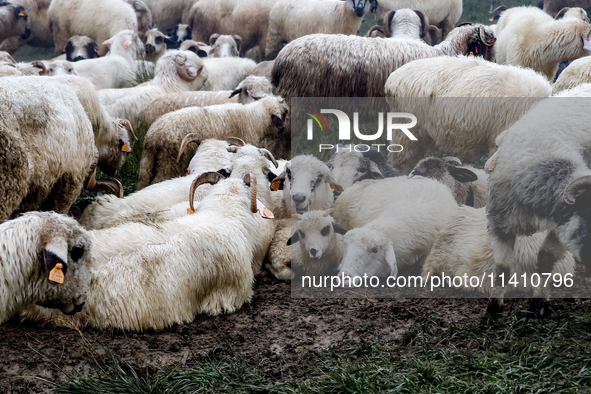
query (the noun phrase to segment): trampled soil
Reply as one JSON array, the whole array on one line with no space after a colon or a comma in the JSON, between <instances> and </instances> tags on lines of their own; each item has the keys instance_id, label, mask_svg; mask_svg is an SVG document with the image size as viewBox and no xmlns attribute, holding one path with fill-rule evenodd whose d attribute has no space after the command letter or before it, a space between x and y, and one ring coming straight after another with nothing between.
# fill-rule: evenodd
<instances>
[{"instance_id":1,"label":"trampled soil","mask_svg":"<svg viewBox=\"0 0 591 394\"><path fill-rule=\"evenodd\" d=\"M171 366L188 367L217 354L227 354L238 357L259 370L277 377L300 378L313 355L331 348L342 352L363 341L374 341L386 345L399 343L406 333L428 323L447 324L480 318L485 314L487 299L292 299L289 284L265 276L256 284L253 301L234 314L214 317L200 315L190 324L155 333L130 333L117 330L101 331L86 328L79 332L74 329L41 327L10 322L0 326L0 393L38 393L50 391L54 384L65 382L67 373L75 371L88 375L96 374L96 366L112 357L142 372L152 374ZM527 308L527 300L507 300L506 313L514 313ZM574 308L589 301L581 300L553 300L552 304L559 308Z\"/></svg>"}]
</instances>

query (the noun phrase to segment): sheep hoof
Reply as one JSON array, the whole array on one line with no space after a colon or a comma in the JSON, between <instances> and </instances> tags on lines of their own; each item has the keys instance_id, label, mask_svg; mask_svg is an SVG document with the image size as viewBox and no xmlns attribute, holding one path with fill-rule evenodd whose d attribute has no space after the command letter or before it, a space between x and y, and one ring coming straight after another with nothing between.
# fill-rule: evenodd
<instances>
[{"instance_id":1,"label":"sheep hoof","mask_svg":"<svg viewBox=\"0 0 591 394\"><path fill-rule=\"evenodd\" d=\"M531 302L528 310L526 313L526 317L530 319L540 320L542 318L546 315L547 308L547 304L544 298L534 298Z\"/></svg>"},{"instance_id":2,"label":"sheep hoof","mask_svg":"<svg viewBox=\"0 0 591 394\"><path fill-rule=\"evenodd\" d=\"M498 299L494 298L489 301L488 307L487 305L486 315L491 318L495 319L499 318L503 316L503 306L499 301Z\"/></svg>"}]
</instances>

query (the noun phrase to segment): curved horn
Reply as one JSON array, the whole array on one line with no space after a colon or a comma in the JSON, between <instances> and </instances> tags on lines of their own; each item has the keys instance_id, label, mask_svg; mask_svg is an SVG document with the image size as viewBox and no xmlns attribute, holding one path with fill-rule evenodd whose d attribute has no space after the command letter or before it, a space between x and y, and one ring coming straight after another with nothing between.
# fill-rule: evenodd
<instances>
[{"instance_id":1,"label":"curved horn","mask_svg":"<svg viewBox=\"0 0 591 394\"><path fill-rule=\"evenodd\" d=\"M420 37L425 37L429 32L429 21L427 16L422 12L418 10L414 10L414 11L419 17L422 25L421 28L421 32Z\"/></svg>"},{"instance_id":2,"label":"curved horn","mask_svg":"<svg viewBox=\"0 0 591 394\"><path fill-rule=\"evenodd\" d=\"M460 24L455 27L460 27L465 26L472 25L475 23L471 22L464 22Z\"/></svg>"},{"instance_id":3,"label":"curved horn","mask_svg":"<svg viewBox=\"0 0 591 394\"><path fill-rule=\"evenodd\" d=\"M386 37L386 35L382 27L380 26L373 26L366 35L368 37L375 38L379 37L384 38Z\"/></svg>"},{"instance_id":4,"label":"curved horn","mask_svg":"<svg viewBox=\"0 0 591 394\"><path fill-rule=\"evenodd\" d=\"M177 163L179 163L181 156L186 148L187 145L191 142L195 142L198 144L202 143L203 138L200 134L196 133L190 133L186 135L182 141L177 158Z\"/></svg>"},{"instance_id":5,"label":"curved horn","mask_svg":"<svg viewBox=\"0 0 591 394\"><path fill-rule=\"evenodd\" d=\"M564 192L563 196L564 200L567 204L571 205L575 203L577 198L580 197L580 191L583 189L591 189L591 176L584 176L576 179L571 182L567 187Z\"/></svg>"},{"instance_id":6,"label":"curved horn","mask_svg":"<svg viewBox=\"0 0 591 394\"><path fill-rule=\"evenodd\" d=\"M96 168L95 168L90 176L87 181L86 188L88 190L92 190L96 185Z\"/></svg>"},{"instance_id":7,"label":"curved horn","mask_svg":"<svg viewBox=\"0 0 591 394\"><path fill-rule=\"evenodd\" d=\"M42 71L38 74L41 75L47 75L48 73L48 72L44 63L38 60L36 61L31 62L31 65L36 68L40 68Z\"/></svg>"},{"instance_id":8,"label":"curved horn","mask_svg":"<svg viewBox=\"0 0 591 394\"><path fill-rule=\"evenodd\" d=\"M485 29L483 25L480 25L479 32L480 38L483 43L487 46L493 46L497 39L493 37L490 41L486 38Z\"/></svg>"},{"instance_id":9,"label":"curved horn","mask_svg":"<svg viewBox=\"0 0 591 394\"><path fill-rule=\"evenodd\" d=\"M194 206L194 195L196 190L199 186L203 184L208 183L213 185L219 182L220 180L225 179L222 175L216 172L207 172L200 175L194 179L191 185L190 190L189 202L190 206L190 211L195 213Z\"/></svg>"},{"instance_id":10,"label":"curved horn","mask_svg":"<svg viewBox=\"0 0 591 394\"><path fill-rule=\"evenodd\" d=\"M190 76L185 66L186 60L187 60L187 56L183 54L178 54L175 60L176 68L176 70L181 79L182 79L189 82L192 81L196 78L196 73L195 76Z\"/></svg>"},{"instance_id":11,"label":"curved horn","mask_svg":"<svg viewBox=\"0 0 591 394\"><path fill-rule=\"evenodd\" d=\"M277 162L274 157L272 153L266 149L263 148L259 148L259 152L266 158L270 161L272 162L276 169L278 166Z\"/></svg>"},{"instance_id":12,"label":"curved horn","mask_svg":"<svg viewBox=\"0 0 591 394\"><path fill-rule=\"evenodd\" d=\"M502 5L489 12L490 13L502 12L508 9L506 6Z\"/></svg>"},{"instance_id":13,"label":"curved horn","mask_svg":"<svg viewBox=\"0 0 591 394\"><path fill-rule=\"evenodd\" d=\"M135 134L132 126L129 120L125 119L119 119L120 124L126 128L132 135L136 141L138 140L137 136Z\"/></svg>"},{"instance_id":14,"label":"curved horn","mask_svg":"<svg viewBox=\"0 0 591 394\"><path fill-rule=\"evenodd\" d=\"M124 192L123 188L121 184L117 179L111 178L102 178L96 180L96 184L94 188L92 189L94 190L98 188L108 188L112 190L118 198L123 198L124 196Z\"/></svg>"},{"instance_id":15,"label":"curved horn","mask_svg":"<svg viewBox=\"0 0 591 394\"><path fill-rule=\"evenodd\" d=\"M455 163L458 165L462 165L462 163L460 159L456 157L446 156L448 157L442 157L442 160L445 162L451 163Z\"/></svg>"},{"instance_id":16,"label":"curved horn","mask_svg":"<svg viewBox=\"0 0 591 394\"><path fill-rule=\"evenodd\" d=\"M393 17L395 16L396 10L395 10L388 12L384 17L382 27L382 28L386 37L390 37L392 33L390 28L392 21Z\"/></svg>"},{"instance_id":17,"label":"curved horn","mask_svg":"<svg viewBox=\"0 0 591 394\"><path fill-rule=\"evenodd\" d=\"M242 88L238 88L234 90L229 97L230 98L234 97L235 95L239 95L243 90Z\"/></svg>"},{"instance_id":18,"label":"curved horn","mask_svg":"<svg viewBox=\"0 0 591 394\"><path fill-rule=\"evenodd\" d=\"M246 143L241 139L237 137L228 137L226 140L226 142L230 144L235 146L242 147L246 145Z\"/></svg>"},{"instance_id":19,"label":"curved horn","mask_svg":"<svg viewBox=\"0 0 591 394\"><path fill-rule=\"evenodd\" d=\"M256 213L258 212L257 201L257 181L256 177L249 175L251 174L246 174L243 178L245 184L249 185L251 189L251 204L250 209L252 213Z\"/></svg>"}]
</instances>

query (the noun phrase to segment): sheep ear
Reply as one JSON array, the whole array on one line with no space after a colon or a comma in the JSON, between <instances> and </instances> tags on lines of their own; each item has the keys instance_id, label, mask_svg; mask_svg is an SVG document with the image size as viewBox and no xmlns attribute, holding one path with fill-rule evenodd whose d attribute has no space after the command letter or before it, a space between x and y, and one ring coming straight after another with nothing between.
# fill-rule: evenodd
<instances>
[{"instance_id":1,"label":"sheep ear","mask_svg":"<svg viewBox=\"0 0 591 394\"><path fill-rule=\"evenodd\" d=\"M294 244L298 242L299 240L299 234L297 231L288 239L287 244L288 245Z\"/></svg>"},{"instance_id":2,"label":"sheep ear","mask_svg":"<svg viewBox=\"0 0 591 394\"><path fill-rule=\"evenodd\" d=\"M385 256L385 260L388 265L389 265L390 269L390 276L395 277L397 277L398 273L398 269L395 254L392 243L390 241L387 245L387 247Z\"/></svg>"},{"instance_id":3,"label":"sheep ear","mask_svg":"<svg viewBox=\"0 0 591 394\"><path fill-rule=\"evenodd\" d=\"M206 57L208 56L207 52L201 49L198 49L196 53L198 56L199 57L204 58L202 57Z\"/></svg>"},{"instance_id":4,"label":"sheep ear","mask_svg":"<svg viewBox=\"0 0 591 394\"><path fill-rule=\"evenodd\" d=\"M56 237L46 244L43 253L43 258L45 271L50 281L61 284L64 282L64 278L67 271L68 251L68 245L66 239L60 237ZM59 264L62 266L57 266Z\"/></svg>"},{"instance_id":5,"label":"sheep ear","mask_svg":"<svg viewBox=\"0 0 591 394\"><path fill-rule=\"evenodd\" d=\"M164 36L164 41L168 48L169 47L174 47L176 45L176 41L175 41L169 37Z\"/></svg>"},{"instance_id":6,"label":"sheep ear","mask_svg":"<svg viewBox=\"0 0 591 394\"><path fill-rule=\"evenodd\" d=\"M220 36L221 35L217 33L210 35L209 44L211 46L213 46L217 40Z\"/></svg>"},{"instance_id":7,"label":"sheep ear","mask_svg":"<svg viewBox=\"0 0 591 394\"><path fill-rule=\"evenodd\" d=\"M327 217L333 213L335 209L331 208L326 210L323 213L323 217Z\"/></svg>"},{"instance_id":8,"label":"sheep ear","mask_svg":"<svg viewBox=\"0 0 591 394\"><path fill-rule=\"evenodd\" d=\"M342 192L345 190L338 184L337 184L333 177L330 175L329 174L326 178L326 183L327 181L330 185L330 187L338 192Z\"/></svg>"},{"instance_id":9,"label":"sheep ear","mask_svg":"<svg viewBox=\"0 0 591 394\"><path fill-rule=\"evenodd\" d=\"M470 170L463 168L453 167L449 167L449 172L452 177L458 181L463 183L468 182L472 182L477 181L478 177L475 173Z\"/></svg>"},{"instance_id":10,"label":"sheep ear","mask_svg":"<svg viewBox=\"0 0 591 394\"><path fill-rule=\"evenodd\" d=\"M235 41L237 45L237 51L240 52L242 42L242 38L238 35L232 35L232 37Z\"/></svg>"},{"instance_id":11,"label":"sheep ear","mask_svg":"<svg viewBox=\"0 0 591 394\"><path fill-rule=\"evenodd\" d=\"M347 230L338 224L336 223L332 223L332 226L335 232L335 233L342 234L346 234L348 230Z\"/></svg>"}]
</instances>

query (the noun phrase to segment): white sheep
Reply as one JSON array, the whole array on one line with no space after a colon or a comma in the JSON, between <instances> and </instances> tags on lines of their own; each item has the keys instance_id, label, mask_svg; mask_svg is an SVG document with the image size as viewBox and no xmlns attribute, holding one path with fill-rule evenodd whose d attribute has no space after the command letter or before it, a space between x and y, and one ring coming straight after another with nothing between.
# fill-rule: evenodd
<instances>
[{"instance_id":1,"label":"white sheep","mask_svg":"<svg viewBox=\"0 0 591 394\"><path fill-rule=\"evenodd\" d=\"M591 27L588 22L579 19L567 18L556 20L536 7L516 7L502 13L497 26L496 62L527 67L543 74L552 82L561 61L573 60L586 56L591 49L590 35Z\"/></svg>"},{"instance_id":2,"label":"white sheep","mask_svg":"<svg viewBox=\"0 0 591 394\"><path fill-rule=\"evenodd\" d=\"M393 38L416 39L420 39L425 37L430 33L436 36L438 31L438 28L429 24L429 20L421 11L406 9L399 9L388 12L385 16L382 27L379 31L383 32L383 38Z\"/></svg>"},{"instance_id":3,"label":"white sheep","mask_svg":"<svg viewBox=\"0 0 591 394\"><path fill-rule=\"evenodd\" d=\"M366 0L280 0L272 7L269 14L269 23L265 53L265 59L270 60L274 59L282 48L283 44L304 36L317 33L355 35L359 29L366 13L370 11L373 2Z\"/></svg>"},{"instance_id":4,"label":"white sheep","mask_svg":"<svg viewBox=\"0 0 591 394\"><path fill-rule=\"evenodd\" d=\"M0 43L9 37L19 36L24 39L28 38L30 34L30 22L27 14L23 6L14 4L7 2L0 2Z\"/></svg>"},{"instance_id":5,"label":"white sheep","mask_svg":"<svg viewBox=\"0 0 591 394\"><path fill-rule=\"evenodd\" d=\"M476 57L441 57L429 59L420 59L401 67L389 76L384 87L392 112L410 112L422 121L411 132L420 142L410 141L403 132L395 132L392 136L392 143L404 145L404 151L395 153L389 153L389 162L406 175L426 154L428 150L434 148L451 155L472 155L493 153L496 148L495 137L518 119L542 98L551 95L551 85L543 76L531 70L519 67L495 64ZM401 106L405 106L405 111L397 111ZM516 99L520 97L529 99Z\"/></svg>"},{"instance_id":6,"label":"white sheep","mask_svg":"<svg viewBox=\"0 0 591 394\"><path fill-rule=\"evenodd\" d=\"M4 322L29 304L35 304L57 309L66 314L73 314L80 311L86 300L91 278L92 246L89 236L73 219L55 213L31 212L12 220L0 224L0 262L0 323Z\"/></svg>"},{"instance_id":7,"label":"white sheep","mask_svg":"<svg viewBox=\"0 0 591 394\"><path fill-rule=\"evenodd\" d=\"M65 59L71 62L75 62L86 59L93 59L99 57L99 46L92 38L84 36L74 36L69 38L65 46L64 53L65 51ZM60 56L58 59L62 57Z\"/></svg>"},{"instance_id":8,"label":"white sheep","mask_svg":"<svg viewBox=\"0 0 591 394\"><path fill-rule=\"evenodd\" d=\"M135 78L135 60L137 51L143 48L143 44L139 39L136 33L130 30L123 30L108 40L110 47L110 51L108 55L103 57L90 59L81 60L73 63L74 68L79 75L92 82L97 90L104 89L121 88L130 86Z\"/></svg>"},{"instance_id":9,"label":"white sheep","mask_svg":"<svg viewBox=\"0 0 591 394\"><path fill-rule=\"evenodd\" d=\"M47 62L46 66L48 74L48 76L54 76L75 75L79 75L74 68L72 63L66 60L53 60L48 62Z\"/></svg>"},{"instance_id":10,"label":"white sheep","mask_svg":"<svg viewBox=\"0 0 591 394\"><path fill-rule=\"evenodd\" d=\"M153 80L132 88L120 89L107 89L99 92L99 97L111 115L120 118L128 119L133 127L137 128L139 114L151 101L165 94L184 91L199 90L203 87L205 81L208 77L208 71L199 57L192 52L171 50L160 58L156 65L155 76Z\"/></svg>"},{"instance_id":11,"label":"white sheep","mask_svg":"<svg viewBox=\"0 0 591 394\"><path fill-rule=\"evenodd\" d=\"M164 115L154 122L145 136L137 188L141 189L151 184L184 174L187 167L186 159L178 164L174 161L178 154L182 141L186 135L196 132L206 139L211 138L223 139L232 136L240 138L249 144L265 147L271 146L276 138L278 131L281 131L287 110L287 106L282 98L270 96L248 104L225 104L206 107L189 107Z\"/></svg>"},{"instance_id":12,"label":"white sheep","mask_svg":"<svg viewBox=\"0 0 591 394\"><path fill-rule=\"evenodd\" d=\"M122 30L130 30L137 33L138 29L136 12L131 5L121 0L52 0L48 10L48 17L57 55L61 54L69 38L76 35L92 37L100 46L100 54L105 55L108 49L104 43Z\"/></svg>"},{"instance_id":13,"label":"white sheep","mask_svg":"<svg viewBox=\"0 0 591 394\"><path fill-rule=\"evenodd\" d=\"M221 90L234 90L239 84L243 80L254 70L256 64L253 60L235 57L211 58L208 56L204 61L205 66L208 71L208 77L202 90L216 91Z\"/></svg>"},{"instance_id":14,"label":"white sheep","mask_svg":"<svg viewBox=\"0 0 591 394\"><path fill-rule=\"evenodd\" d=\"M429 254L439 232L444 226L457 205L449 189L441 183L430 179L421 179L411 180L401 177L380 180L368 180L357 183L343 192L336 202L333 216L337 222L349 230L344 237L345 248L339 274L351 278L364 275L381 277L397 276L399 267L411 267Z\"/></svg>"},{"instance_id":15,"label":"white sheep","mask_svg":"<svg viewBox=\"0 0 591 394\"><path fill-rule=\"evenodd\" d=\"M221 35L217 33L211 36L209 42L211 49L208 54L209 57L238 57L239 55L242 39L237 35Z\"/></svg>"},{"instance_id":16,"label":"white sheep","mask_svg":"<svg viewBox=\"0 0 591 394\"><path fill-rule=\"evenodd\" d=\"M553 86L553 94L555 95L565 90L573 88L579 85L591 82L591 57L583 57L585 58L578 59L572 62L559 76Z\"/></svg>"},{"instance_id":17,"label":"white sheep","mask_svg":"<svg viewBox=\"0 0 591 394\"><path fill-rule=\"evenodd\" d=\"M457 202L471 207L480 208L486 206L488 199L488 176L484 171L468 166L462 166L460 159L453 157L444 157L442 158L430 157L421 160L410 173L408 177L412 178L420 176L437 180L448 186Z\"/></svg>"}]
</instances>

